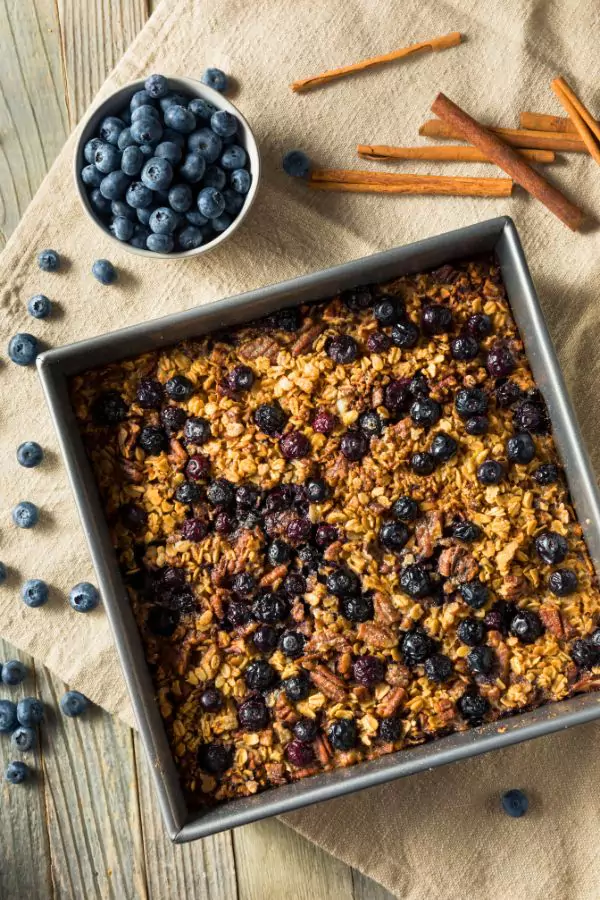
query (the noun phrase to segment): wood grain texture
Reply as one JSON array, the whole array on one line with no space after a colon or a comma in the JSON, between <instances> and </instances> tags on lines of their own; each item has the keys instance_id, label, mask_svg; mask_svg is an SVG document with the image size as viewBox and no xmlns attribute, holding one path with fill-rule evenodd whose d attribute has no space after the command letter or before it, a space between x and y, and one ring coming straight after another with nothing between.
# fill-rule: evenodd
<instances>
[{"instance_id":1,"label":"wood grain texture","mask_svg":"<svg viewBox=\"0 0 600 900\"><path fill-rule=\"evenodd\" d=\"M54 0L39 0L22 3L0 0L0 149L0 250L16 226L30 200L65 141L69 129L62 82L59 29Z\"/></svg>"},{"instance_id":2,"label":"wood grain texture","mask_svg":"<svg viewBox=\"0 0 600 900\"><path fill-rule=\"evenodd\" d=\"M237 875L239 900L280 900L284 898L300 900L350 900L353 896L352 872L350 868L275 819L270 819L234 830L233 835Z\"/></svg>"},{"instance_id":3,"label":"wood grain texture","mask_svg":"<svg viewBox=\"0 0 600 900\"><path fill-rule=\"evenodd\" d=\"M0 876L0 898L27 898L31 900L45 900L53 895L52 880L44 801L43 772L39 746L34 752L19 754L12 750L9 737L2 734L0 742L0 769L2 776L0 787L0 841L1 853ZM23 684L14 688L0 687L0 697L16 702L26 696L37 696L35 676L31 658L17 651L0 639L0 660L21 659L29 668L30 674ZM21 759L33 769L33 777L29 783L17 786L6 783L3 777L7 764L14 759Z\"/></svg>"},{"instance_id":4,"label":"wood grain texture","mask_svg":"<svg viewBox=\"0 0 600 900\"><path fill-rule=\"evenodd\" d=\"M107 76L146 22L149 14L148 0L56 0L61 32L62 54L70 124L72 128L78 122Z\"/></svg>"},{"instance_id":5,"label":"wood grain texture","mask_svg":"<svg viewBox=\"0 0 600 900\"><path fill-rule=\"evenodd\" d=\"M144 900L147 896L142 838L132 734L131 730L97 708L92 708L80 718L68 718L60 713L58 702L66 688L40 665L36 670L38 693L47 707L46 723L42 731L42 745L48 837L55 896L58 900L72 900L77 897L89 900Z\"/></svg>"},{"instance_id":6,"label":"wood grain texture","mask_svg":"<svg viewBox=\"0 0 600 900\"><path fill-rule=\"evenodd\" d=\"M149 900L165 900L169 897L191 900L237 900L236 872L231 831L185 845L173 845L166 835L140 738L135 734L134 741L142 825L148 893Z\"/></svg>"}]
</instances>

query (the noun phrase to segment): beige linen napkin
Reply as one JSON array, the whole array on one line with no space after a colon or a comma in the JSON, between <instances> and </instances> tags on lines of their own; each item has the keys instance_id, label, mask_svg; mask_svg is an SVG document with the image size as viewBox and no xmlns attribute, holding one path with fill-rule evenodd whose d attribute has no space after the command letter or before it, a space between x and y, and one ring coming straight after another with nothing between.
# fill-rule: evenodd
<instances>
[{"instance_id":1,"label":"beige linen napkin","mask_svg":"<svg viewBox=\"0 0 600 900\"><path fill-rule=\"evenodd\" d=\"M599 355L599 234L572 234L539 204L520 193L511 200L318 194L282 174L280 162L283 151L302 146L321 165L354 166L356 143L412 144L438 89L483 120L516 126L520 109L560 113L548 83L554 75L564 72L594 109L597 65L598 10L593 4L482 0L342 0L254 0L164 0L103 88L98 100L117 86L154 71L177 75L199 75L206 65L217 65L235 77L239 88L233 99L252 124L263 154L264 176L252 215L234 238L212 254L184 262L147 261L113 246L82 213L72 184L71 163L76 134L70 138L0 259L0 348L16 330L30 331L53 347L508 212L516 221L586 437L593 452L600 415L596 401ZM596 897L600 871L595 849L598 803L594 765L598 727L591 726L288 816L285 821L404 897ZM60 676L130 723L133 718L103 611L84 616L70 610L65 595L73 584L94 575L36 373L11 364L3 351L0 366L0 557L10 569L9 582L0 588L0 631L5 638L36 656ZM288 88L291 80L453 30L464 32L468 41L458 48L388 66L297 97ZM551 176L586 207L600 210L598 170L590 158L572 155L551 169ZM516 823L501 816L495 805L499 790L522 785L532 792L532 815ZM19 599L19 583L30 577L44 578L53 588L47 607L29 611ZM12 526L9 509L23 498L35 501L43 511L39 527L26 532ZM25 439L38 440L47 450L47 460L36 470L18 467L14 449ZM39 291L54 299L59 314L42 323L26 316L26 300ZM91 262L105 255L120 268L119 285L102 287L90 275ZM55 247L68 263L58 275L40 273L34 257L43 247ZM449 166L443 171L466 174L497 174L487 166ZM408 164L401 171L434 171L433 166Z\"/></svg>"}]
</instances>

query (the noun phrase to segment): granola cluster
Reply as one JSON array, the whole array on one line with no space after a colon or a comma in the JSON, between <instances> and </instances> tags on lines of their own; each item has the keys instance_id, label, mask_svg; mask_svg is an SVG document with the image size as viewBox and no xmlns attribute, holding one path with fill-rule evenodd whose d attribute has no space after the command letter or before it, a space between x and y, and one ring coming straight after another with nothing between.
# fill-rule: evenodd
<instances>
[{"instance_id":1,"label":"granola cluster","mask_svg":"<svg viewBox=\"0 0 600 900\"><path fill-rule=\"evenodd\" d=\"M193 807L246 795L316 773L368 759L600 686L600 597L592 566L561 472L543 401L535 386L496 265L485 260L359 288L327 300L91 371L71 379L71 397L145 648L161 712L188 801Z\"/></svg>"}]
</instances>

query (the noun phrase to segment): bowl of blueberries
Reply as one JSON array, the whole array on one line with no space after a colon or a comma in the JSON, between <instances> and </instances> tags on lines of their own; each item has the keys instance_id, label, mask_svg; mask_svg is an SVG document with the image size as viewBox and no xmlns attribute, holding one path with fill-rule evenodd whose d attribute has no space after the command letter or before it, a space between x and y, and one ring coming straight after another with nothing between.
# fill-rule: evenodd
<instances>
[{"instance_id":1,"label":"bowl of blueberries","mask_svg":"<svg viewBox=\"0 0 600 900\"><path fill-rule=\"evenodd\" d=\"M74 165L75 183L85 211L107 235L131 252L155 258L172 259L199 255L221 244L239 227L253 203L260 177L260 158L257 144L248 122L222 92L227 89L227 77L219 69L207 69L201 81L189 78L155 75L120 88L89 114L77 144Z\"/></svg>"}]
</instances>

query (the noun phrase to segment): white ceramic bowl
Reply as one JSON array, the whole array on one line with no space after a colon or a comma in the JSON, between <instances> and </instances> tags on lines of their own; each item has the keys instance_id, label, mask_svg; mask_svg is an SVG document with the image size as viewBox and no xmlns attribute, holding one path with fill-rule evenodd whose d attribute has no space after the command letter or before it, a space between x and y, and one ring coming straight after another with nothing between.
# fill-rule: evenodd
<instances>
[{"instance_id":1,"label":"white ceramic bowl","mask_svg":"<svg viewBox=\"0 0 600 900\"><path fill-rule=\"evenodd\" d=\"M245 149L249 157L252 180L250 190L246 195L243 207L228 229L206 244L189 251L164 254L134 247L126 242L116 239L95 212L88 199L86 185L82 182L80 172L86 164L83 152L86 143L96 135L101 121L107 116L118 115L121 110L128 105L133 94L144 88L144 81L140 80L126 85L115 92L96 108L90 112L85 120L75 151L73 173L79 197L86 213L111 241L120 247L132 253L154 259L172 260L198 256L211 250L225 242L238 228L247 215L253 203L258 188L260 177L260 155L254 135L247 121L235 106L221 94L196 79L166 76L170 87L174 91L205 99L219 109L227 110L238 118L240 143Z\"/></svg>"}]
</instances>

